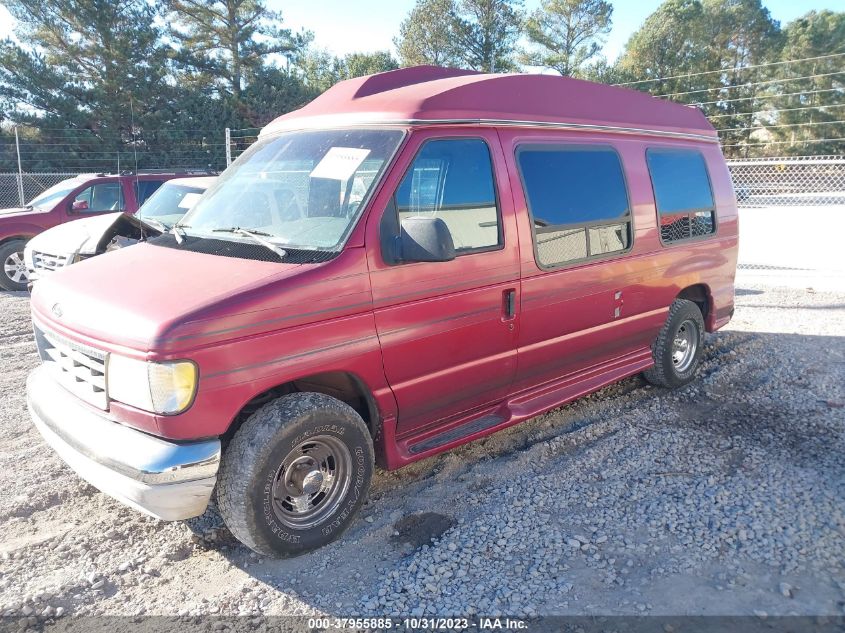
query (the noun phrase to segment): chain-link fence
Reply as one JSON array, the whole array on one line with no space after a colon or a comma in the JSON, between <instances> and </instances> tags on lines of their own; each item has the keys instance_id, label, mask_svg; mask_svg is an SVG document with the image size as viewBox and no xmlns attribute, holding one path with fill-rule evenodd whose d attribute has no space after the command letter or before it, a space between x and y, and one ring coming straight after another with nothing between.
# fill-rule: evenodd
<instances>
[{"instance_id":1,"label":"chain-link fence","mask_svg":"<svg viewBox=\"0 0 845 633\"><path fill-rule=\"evenodd\" d=\"M250 128L233 130L226 127L226 153L227 165L236 159L249 147L257 140L261 128Z\"/></svg>"},{"instance_id":2,"label":"chain-link fence","mask_svg":"<svg viewBox=\"0 0 845 633\"><path fill-rule=\"evenodd\" d=\"M797 157L765 158L727 161L740 207L845 205L845 156L807 156ZM63 179L78 175L73 172L26 172L20 173L0 173L0 208L16 207L27 203L40 193ZM230 157L233 161L257 139L257 130L232 130L229 141Z\"/></svg>"},{"instance_id":3,"label":"chain-link fence","mask_svg":"<svg viewBox=\"0 0 845 633\"><path fill-rule=\"evenodd\" d=\"M25 173L0 173L0 208L18 207L28 203L38 195L54 185L65 179L75 177L78 173L66 172Z\"/></svg>"},{"instance_id":4,"label":"chain-link fence","mask_svg":"<svg viewBox=\"0 0 845 633\"><path fill-rule=\"evenodd\" d=\"M845 205L845 156L804 156L799 157L765 158L727 161L740 207L804 206Z\"/></svg>"}]
</instances>

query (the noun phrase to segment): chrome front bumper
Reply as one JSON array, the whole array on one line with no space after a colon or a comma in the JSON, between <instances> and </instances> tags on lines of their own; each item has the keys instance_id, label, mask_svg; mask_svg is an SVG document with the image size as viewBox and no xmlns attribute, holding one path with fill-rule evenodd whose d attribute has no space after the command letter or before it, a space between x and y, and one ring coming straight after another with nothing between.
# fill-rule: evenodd
<instances>
[{"instance_id":1,"label":"chrome front bumper","mask_svg":"<svg viewBox=\"0 0 845 633\"><path fill-rule=\"evenodd\" d=\"M176 443L152 436L119 424L86 406L54 380L48 367L42 366L32 372L27 379L27 398L29 411L34 423L46 441L73 470L95 487L118 500L155 517L166 520L180 520L200 515L205 511L215 484L221 455L221 444L217 439L183 443Z\"/></svg>"}]
</instances>

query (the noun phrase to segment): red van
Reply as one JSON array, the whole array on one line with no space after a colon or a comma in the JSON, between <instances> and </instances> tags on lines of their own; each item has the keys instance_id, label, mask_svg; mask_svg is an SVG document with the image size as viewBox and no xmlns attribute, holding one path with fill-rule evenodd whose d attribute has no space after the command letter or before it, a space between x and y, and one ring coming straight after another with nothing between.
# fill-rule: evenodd
<instances>
[{"instance_id":1,"label":"red van","mask_svg":"<svg viewBox=\"0 0 845 633\"><path fill-rule=\"evenodd\" d=\"M215 488L220 511L233 535L258 552L283 557L301 554L338 538L365 499L375 463L391 470L495 432L641 371L651 383L673 389L694 379L705 334L723 327L733 315L737 236L737 206L716 133L700 111L628 90L561 77L486 74L421 66L342 82L305 107L272 122L169 234L60 270L35 286L32 311L41 364L27 384L30 415L48 443L85 479L115 498L162 519L179 520L203 513Z\"/></svg>"}]
</instances>

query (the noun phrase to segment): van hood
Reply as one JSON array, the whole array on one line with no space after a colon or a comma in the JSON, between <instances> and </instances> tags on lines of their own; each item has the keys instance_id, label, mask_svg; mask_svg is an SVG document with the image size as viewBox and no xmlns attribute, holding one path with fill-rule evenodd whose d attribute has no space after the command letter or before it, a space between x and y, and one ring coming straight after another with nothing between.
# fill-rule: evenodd
<instances>
[{"instance_id":1,"label":"van hood","mask_svg":"<svg viewBox=\"0 0 845 633\"><path fill-rule=\"evenodd\" d=\"M209 313L226 298L228 306L237 305L239 296L251 296L257 288L300 274L314 265L265 262L184 251L142 243L136 246L107 253L60 270L35 284L32 297L33 317L47 327L88 338L92 344L101 341L111 348L128 348L141 351L163 351L161 341L178 338L194 322L210 318Z\"/></svg>"},{"instance_id":2,"label":"van hood","mask_svg":"<svg viewBox=\"0 0 845 633\"><path fill-rule=\"evenodd\" d=\"M58 255L67 254L78 254L82 256L94 256L105 247L104 240L118 234L120 227L115 225L127 224L131 227L143 227L148 234L159 235L160 231L131 214L118 212L68 222L49 229L33 238L28 244L28 248L34 251Z\"/></svg>"}]
</instances>

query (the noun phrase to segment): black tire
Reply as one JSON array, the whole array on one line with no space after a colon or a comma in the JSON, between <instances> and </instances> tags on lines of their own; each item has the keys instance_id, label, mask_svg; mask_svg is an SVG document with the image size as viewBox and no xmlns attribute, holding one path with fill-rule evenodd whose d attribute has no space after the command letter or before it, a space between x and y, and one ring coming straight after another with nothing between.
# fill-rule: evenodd
<instances>
[{"instance_id":1,"label":"black tire","mask_svg":"<svg viewBox=\"0 0 845 633\"><path fill-rule=\"evenodd\" d=\"M7 266L11 266L19 261L23 265L24 261L23 257L26 240L17 239L11 240L0 245L0 288L9 291L23 291L27 289L28 277L24 269L23 275L21 280L16 280L15 277L20 275L20 271L13 273L7 270Z\"/></svg>"},{"instance_id":2,"label":"black tire","mask_svg":"<svg viewBox=\"0 0 845 633\"><path fill-rule=\"evenodd\" d=\"M669 388L676 388L686 385L694 379L699 364L704 342L705 324L699 307L689 300L677 299L671 305L667 319L652 346L654 366L643 373L648 382L657 386ZM683 342L690 346L694 345L694 349L687 352Z\"/></svg>"},{"instance_id":3,"label":"black tire","mask_svg":"<svg viewBox=\"0 0 845 633\"><path fill-rule=\"evenodd\" d=\"M348 405L324 394L314 393L296 393L284 396L266 404L247 419L234 435L223 456L217 490L218 507L226 525L236 538L255 551L273 557L286 558L300 555L332 542L347 528L366 497L374 469L374 455L370 435L361 417ZM312 503L324 513L311 516L295 505L298 501L304 504ZM316 485L322 486L319 492L311 492ZM322 492L329 480L332 487ZM293 488L297 494L285 496ZM329 457L321 457L328 450Z\"/></svg>"}]
</instances>

